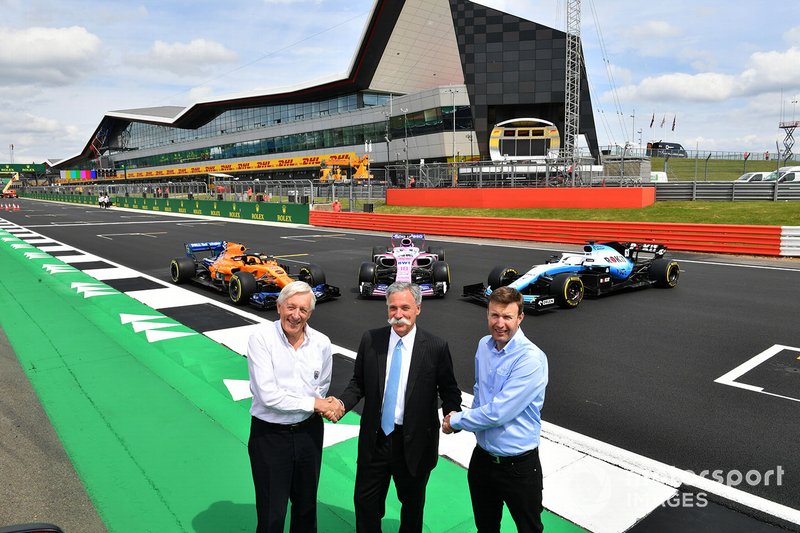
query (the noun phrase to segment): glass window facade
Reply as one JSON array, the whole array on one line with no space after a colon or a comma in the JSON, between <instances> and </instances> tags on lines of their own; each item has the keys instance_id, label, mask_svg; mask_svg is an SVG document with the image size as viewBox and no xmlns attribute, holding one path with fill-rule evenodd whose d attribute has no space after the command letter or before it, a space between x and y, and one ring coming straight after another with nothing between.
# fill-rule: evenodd
<instances>
[{"instance_id":1,"label":"glass window facade","mask_svg":"<svg viewBox=\"0 0 800 533\"><path fill-rule=\"evenodd\" d=\"M351 94L320 101L276 105L230 110L224 112L200 128L190 130L132 122L111 145L122 147L127 150L132 150L156 148L175 143L212 138L223 134L254 130L264 127L301 121L348 112L364 107L370 107L384 105L389 101L390 94L365 93Z\"/></svg>"},{"instance_id":2,"label":"glass window facade","mask_svg":"<svg viewBox=\"0 0 800 533\"><path fill-rule=\"evenodd\" d=\"M115 166L120 169L125 165L129 169L186 164L190 163L258 156L275 156L288 152L299 152L323 149L333 149L346 146L361 145L367 140L375 142L383 142L387 127L386 121L385 121L271 137L248 141L215 145L192 150L175 151L151 156L127 159L116 159ZM391 117L388 125L390 139L399 139L448 131L452 131L454 123L453 106L446 106ZM469 106L455 106L455 129L471 131L473 128L471 112ZM183 133L187 131L138 123L129 126L137 126L136 130L167 130L173 133ZM125 154L131 156L131 152Z\"/></svg>"}]
</instances>

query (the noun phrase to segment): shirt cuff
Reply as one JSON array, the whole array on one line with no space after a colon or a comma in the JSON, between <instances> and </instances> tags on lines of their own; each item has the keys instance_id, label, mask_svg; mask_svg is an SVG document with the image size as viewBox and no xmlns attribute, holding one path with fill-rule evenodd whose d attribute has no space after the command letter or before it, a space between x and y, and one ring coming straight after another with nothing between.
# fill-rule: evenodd
<instances>
[{"instance_id":1,"label":"shirt cuff","mask_svg":"<svg viewBox=\"0 0 800 533\"><path fill-rule=\"evenodd\" d=\"M301 409L305 412L309 413L314 414L315 410L315 404L317 397L307 397L309 398L304 398L301 405Z\"/></svg>"},{"instance_id":2,"label":"shirt cuff","mask_svg":"<svg viewBox=\"0 0 800 533\"><path fill-rule=\"evenodd\" d=\"M453 413L450 417L450 426L455 430L459 430L463 429L459 423L463 415L464 411L458 412Z\"/></svg>"}]
</instances>

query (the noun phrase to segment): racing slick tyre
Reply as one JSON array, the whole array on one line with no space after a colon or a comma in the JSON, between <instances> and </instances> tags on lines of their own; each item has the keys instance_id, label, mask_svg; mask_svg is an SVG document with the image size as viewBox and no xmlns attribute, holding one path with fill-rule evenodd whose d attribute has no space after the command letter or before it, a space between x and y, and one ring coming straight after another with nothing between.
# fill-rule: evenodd
<instances>
[{"instance_id":1,"label":"racing slick tyre","mask_svg":"<svg viewBox=\"0 0 800 533\"><path fill-rule=\"evenodd\" d=\"M230 300L236 305L244 305L248 303L251 297L258 289L258 284L253 274L245 271L239 271L231 276L228 288L229 296Z\"/></svg>"},{"instance_id":2,"label":"racing slick tyre","mask_svg":"<svg viewBox=\"0 0 800 533\"><path fill-rule=\"evenodd\" d=\"M378 256L385 254L387 252L387 248L384 246L374 246L372 250L372 259L374 260L375 257Z\"/></svg>"},{"instance_id":3,"label":"racing slick tyre","mask_svg":"<svg viewBox=\"0 0 800 533\"><path fill-rule=\"evenodd\" d=\"M359 271L359 276L358 278L359 284L364 283L375 283L376 271L376 267L375 263L371 262L365 262L361 264Z\"/></svg>"},{"instance_id":4,"label":"racing slick tyre","mask_svg":"<svg viewBox=\"0 0 800 533\"><path fill-rule=\"evenodd\" d=\"M649 279L654 282L656 287L665 288L674 288L678 282L680 271L679 265L676 261L663 258L659 258L654 260L650 265L648 271Z\"/></svg>"},{"instance_id":5,"label":"racing slick tyre","mask_svg":"<svg viewBox=\"0 0 800 533\"><path fill-rule=\"evenodd\" d=\"M437 260L440 261L445 261L445 252L443 248L439 247L428 247L427 253L428 251L428 253L437 255Z\"/></svg>"},{"instance_id":6,"label":"racing slick tyre","mask_svg":"<svg viewBox=\"0 0 800 533\"><path fill-rule=\"evenodd\" d=\"M517 270L511 267L503 266L497 266L493 268L488 277L488 284L491 289L494 290L502 286L506 286L507 285L519 277Z\"/></svg>"},{"instance_id":7,"label":"racing slick tyre","mask_svg":"<svg viewBox=\"0 0 800 533\"><path fill-rule=\"evenodd\" d=\"M584 285L581 279L577 275L569 273L562 273L554 276L550 286L550 294L554 296L559 307L567 309L578 307L584 296Z\"/></svg>"},{"instance_id":8,"label":"racing slick tyre","mask_svg":"<svg viewBox=\"0 0 800 533\"><path fill-rule=\"evenodd\" d=\"M442 261L435 261L432 265L432 278L434 283L441 282L446 282L449 286L450 280L450 275L449 266L446 262Z\"/></svg>"},{"instance_id":9,"label":"racing slick tyre","mask_svg":"<svg viewBox=\"0 0 800 533\"><path fill-rule=\"evenodd\" d=\"M188 281L196 275L196 265L194 261L187 257L180 257L172 260L170 264L170 276L173 282L173 283L180 284Z\"/></svg>"},{"instance_id":10,"label":"racing slick tyre","mask_svg":"<svg viewBox=\"0 0 800 533\"><path fill-rule=\"evenodd\" d=\"M325 285L326 281L325 274L320 266L313 264L308 264L308 265L301 267L299 271L299 280L307 282L312 288L324 283Z\"/></svg>"}]
</instances>

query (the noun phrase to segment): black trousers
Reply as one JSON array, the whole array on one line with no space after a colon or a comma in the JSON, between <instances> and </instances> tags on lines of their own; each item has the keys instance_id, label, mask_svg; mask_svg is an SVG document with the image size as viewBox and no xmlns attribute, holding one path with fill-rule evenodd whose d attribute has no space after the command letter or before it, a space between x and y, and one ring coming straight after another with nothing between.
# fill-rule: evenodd
<instances>
[{"instance_id":1,"label":"black trousers","mask_svg":"<svg viewBox=\"0 0 800 533\"><path fill-rule=\"evenodd\" d=\"M258 520L257 533L283 533L288 501L291 501L290 533L313 533L317 531L317 493L320 474L323 439L323 423L320 415L313 416L300 424L289 425L271 424L252 416L248 447L255 490Z\"/></svg>"},{"instance_id":2,"label":"black trousers","mask_svg":"<svg viewBox=\"0 0 800 533\"><path fill-rule=\"evenodd\" d=\"M502 458L500 463L478 446L472 454L468 472L468 480L475 522L479 533L499 533L504 502L507 505L519 533L539 533L543 531L543 525L541 521L542 503L542 474L538 448L522 457L516 458Z\"/></svg>"},{"instance_id":3,"label":"black trousers","mask_svg":"<svg viewBox=\"0 0 800 533\"><path fill-rule=\"evenodd\" d=\"M355 500L356 532L361 533L381 533L381 520L385 514L385 502L391 478L394 480L397 496L401 504L401 516L399 533L418 533L422 531L426 488L430 475L429 470L414 476L408 470L404 455L402 427L398 426L388 437L379 430L371 462L367 465L358 464L355 485Z\"/></svg>"}]
</instances>

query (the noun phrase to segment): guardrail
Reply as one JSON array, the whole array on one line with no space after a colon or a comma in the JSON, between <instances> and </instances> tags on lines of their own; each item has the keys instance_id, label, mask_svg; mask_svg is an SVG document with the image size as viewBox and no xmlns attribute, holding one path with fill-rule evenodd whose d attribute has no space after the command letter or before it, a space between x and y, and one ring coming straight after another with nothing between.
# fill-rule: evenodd
<instances>
[{"instance_id":1,"label":"guardrail","mask_svg":"<svg viewBox=\"0 0 800 533\"><path fill-rule=\"evenodd\" d=\"M659 242L674 250L774 256L787 255L800 255L800 227L792 227L783 235L784 228L777 226L650 223L551 220L483 217L463 217L358 213L339 213L312 211L309 220L311 225L320 226L392 232L411 232L441 235L577 244L582 244L589 240L612 241Z\"/></svg>"},{"instance_id":2,"label":"guardrail","mask_svg":"<svg viewBox=\"0 0 800 533\"><path fill-rule=\"evenodd\" d=\"M683 200L754 201L800 201L800 184L781 184L774 182L750 183L742 182L720 181L708 182L694 181L692 182L673 182L656 184L656 201Z\"/></svg>"},{"instance_id":3,"label":"guardrail","mask_svg":"<svg viewBox=\"0 0 800 533\"><path fill-rule=\"evenodd\" d=\"M800 257L800 226L783 226L781 233L781 251L780 255L787 256Z\"/></svg>"}]
</instances>

